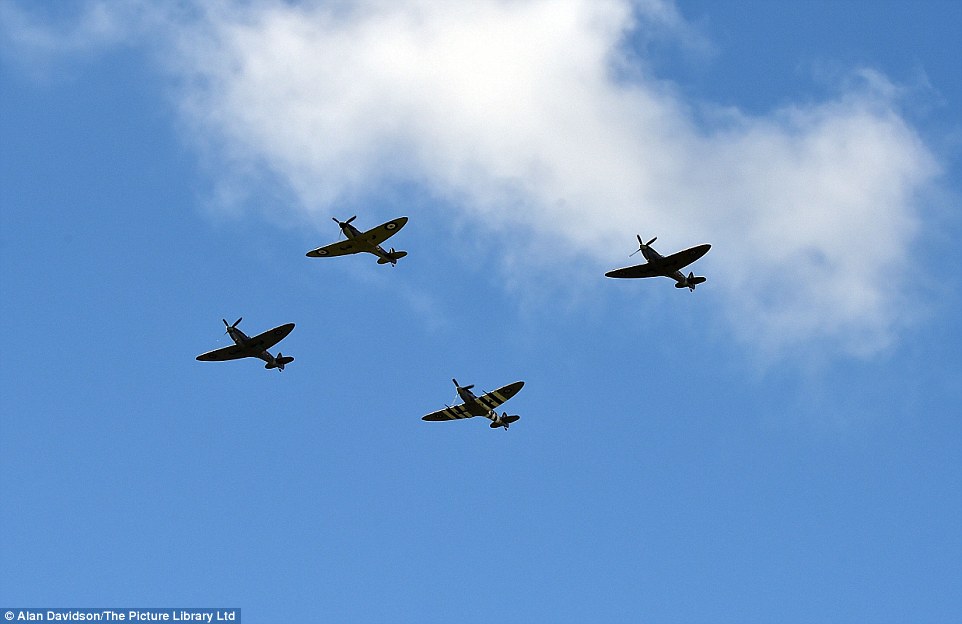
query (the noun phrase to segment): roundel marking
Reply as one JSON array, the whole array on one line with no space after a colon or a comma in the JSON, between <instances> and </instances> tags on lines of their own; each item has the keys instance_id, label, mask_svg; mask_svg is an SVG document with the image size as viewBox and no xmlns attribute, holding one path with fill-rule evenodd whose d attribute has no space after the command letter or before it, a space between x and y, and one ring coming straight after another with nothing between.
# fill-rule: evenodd
<instances>
[{"instance_id":1,"label":"roundel marking","mask_svg":"<svg viewBox=\"0 0 962 624\"><path fill-rule=\"evenodd\" d=\"M396 228L397 226L394 222L386 224L386 229L392 230Z\"/></svg>"},{"instance_id":2,"label":"roundel marking","mask_svg":"<svg viewBox=\"0 0 962 624\"><path fill-rule=\"evenodd\" d=\"M323 250L317 250L318 255L327 255L329 252L326 250L321 249Z\"/></svg>"}]
</instances>

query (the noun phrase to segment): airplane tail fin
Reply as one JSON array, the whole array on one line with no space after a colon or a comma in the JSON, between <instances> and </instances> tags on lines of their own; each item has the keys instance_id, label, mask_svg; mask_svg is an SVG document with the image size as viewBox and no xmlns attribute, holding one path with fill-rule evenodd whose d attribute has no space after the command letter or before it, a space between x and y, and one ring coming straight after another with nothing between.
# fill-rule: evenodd
<instances>
[{"instance_id":1,"label":"airplane tail fin","mask_svg":"<svg viewBox=\"0 0 962 624\"><path fill-rule=\"evenodd\" d=\"M279 352L277 356L272 363L268 363L264 368L271 369L276 368L280 371L283 371L285 366L295 360L290 356L283 356L283 354Z\"/></svg>"},{"instance_id":2,"label":"airplane tail fin","mask_svg":"<svg viewBox=\"0 0 962 624\"><path fill-rule=\"evenodd\" d=\"M389 262L393 265L396 265L397 261L407 255L407 251L397 251L392 247L388 253L387 251L387 258L378 258L378 264L385 264Z\"/></svg>"},{"instance_id":3,"label":"airplane tail fin","mask_svg":"<svg viewBox=\"0 0 962 624\"><path fill-rule=\"evenodd\" d=\"M690 291L694 291L696 286L697 285L705 282L708 278L701 276L694 276L693 272L690 272L685 281L676 283L675 286L677 288L683 288L688 287Z\"/></svg>"},{"instance_id":4,"label":"airplane tail fin","mask_svg":"<svg viewBox=\"0 0 962 624\"><path fill-rule=\"evenodd\" d=\"M502 427L507 431L510 425L520 419L520 415L508 415L505 411L498 420L492 422L490 425L491 428L497 428Z\"/></svg>"}]
</instances>

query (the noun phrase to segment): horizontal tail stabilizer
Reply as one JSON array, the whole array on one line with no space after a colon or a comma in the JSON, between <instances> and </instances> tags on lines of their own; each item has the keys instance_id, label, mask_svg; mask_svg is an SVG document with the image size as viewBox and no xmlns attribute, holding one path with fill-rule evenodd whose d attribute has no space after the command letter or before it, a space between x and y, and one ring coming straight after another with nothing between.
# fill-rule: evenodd
<instances>
[{"instance_id":1,"label":"horizontal tail stabilizer","mask_svg":"<svg viewBox=\"0 0 962 624\"><path fill-rule=\"evenodd\" d=\"M285 366L290 363L294 361L294 358L290 356L283 356L283 354L279 352L272 362L268 362L264 368L271 369L277 368L279 371L283 371Z\"/></svg>"},{"instance_id":2,"label":"horizontal tail stabilizer","mask_svg":"<svg viewBox=\"0 0 962 624\"><path fill-rule=\"evenodd\" d=\"M689 288L690 291L694 291L696 286L697 285L705 282L708 278L701 276L694 276L693 272L690 272L688 276L681 281L678 281L675 285L676 288Z\"/></svg>"},{"instance_id":3,"label":"horizontal tail stabilizer","mask_svg":"<svg viewBox=\"0 0 962 624\"><path fill-rule=\"evenodd\" d=\"M493 421L489 426L492 428L497 428L502 427L507 431L510 425L520 419L520 416L516 415L508 415L505 411L499 418L495 412L492 419Z\"/></svg>"},{"instance_id":4,"label":"horizontal tail stabilizer","mask_svg":"<svg viewBox=\"0 0 962 624\"><path fill-rule=\"evenodd\" d=\"M386 252L386 257L380 257L377 262L380 264L385 264L390 262L393 266L397 261L407 255L407 251L396 251L392 247L389 252Z\"/></svg>"}]
</instances>

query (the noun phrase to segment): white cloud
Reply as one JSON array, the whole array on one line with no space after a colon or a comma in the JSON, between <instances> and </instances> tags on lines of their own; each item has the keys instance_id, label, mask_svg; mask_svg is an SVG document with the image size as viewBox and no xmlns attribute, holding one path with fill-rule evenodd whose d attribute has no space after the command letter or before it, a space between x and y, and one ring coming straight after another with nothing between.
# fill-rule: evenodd
<instances>
[{"instance_id":1,"label":"white cloud","mask_svg":"<svg viewBox=\"0 0 962 624\"><path fill-rule=\"evenodd\" d=\"M870 354L887 346L905 319L902 292L911 269L909 248L918 229L917 199L938 172L932 155L897 109L897 89L881 74L861 70L834 100L785 108L759 118L728 109L696 124L693 112L711 104L684 101L670 83L642 72L618 73L632 58L622 53L625 37L676 38L690 48L706 47L669 2L613 0L477 0L469 2L418 0L343 1L317 4L220 2L188 17L171 18L164 64L182 82L183 112L200 140L216 144L241 167L264 166L291 186L306 210L331 215L339 202L396 181L416 181L470 218L484 223L529 227L574 253L609 265L612 245L628 247L635 232L659 236L666 253L697 242L712 242L710 287L723 293L734 330L751 345L775 353L811 342L831 341L850 353Z\"/></svg>"}]
</instances>

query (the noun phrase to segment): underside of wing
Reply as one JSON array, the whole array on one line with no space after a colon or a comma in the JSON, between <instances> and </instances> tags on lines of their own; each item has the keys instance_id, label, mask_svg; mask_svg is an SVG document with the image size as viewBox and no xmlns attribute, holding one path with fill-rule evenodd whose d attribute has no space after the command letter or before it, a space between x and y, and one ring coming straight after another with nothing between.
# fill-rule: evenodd
<instances>
[{"instance_id":1,"label":"underside of wing","mask_svg":"<svg viewBox=\"0 0 962 624\"><path fill-rule=\"evenodd\" d=\"M604 276L614 278L643 278L660 276L664 274L664 270L661 266L657 266L649 263L622 268L607 272Z\"/></svg>"},{"instance_id":2,"label":"underside of wing","mask_svg":"<svg viewBox=\"0 0 962 624\"><path fill-rule=\"evenodd\" d=\"M400 217L376 227L362 234L361 238L372 245L379 245L399 231L408 221L408 217Z\"/></svg>"},{"instance_id":3,"label":"underside of wing","mask_svg":"<svg viewBox=\"0 0 962 624\"><path fill-rule=\"evenodd\" d=\"M237 345L233 345L205 353L196 357L197 361L225 361L239 359L256 355L256 352L245 346Z\"/></svg>"},{"instance_id":4,"label":"underside of wing","mask_svg":"<svg viewBox=\"0 0 962 624\"><path fill-rule=\"evenodd\" d=\"M250 339L250 341L244 345L244 348L254 350L257 354L269 349L285 338L294 328L294 323L289 323L264 332Z\"/></svg>"},{"instance_id":5,"label":"underside of wing","mask_svg":"<svg viewBox=\"0 0 962 624\"><path fill-rule=\"evenodd\" d=\"M492 410L496 409L502 404L517 394L524 385L524 381L518 381L500 388L477 398L485 406Z\"/></svg>"},{"instance_id":6,"label":"underside of wing","mask_svg":"<svg viewBox=\"0 0 962 624\"><path fill-rule=\"evenodd\" d=\"M687 266L700 258L706 254L710 248L710 244L705 244L687 249L665 257L660 262L661 268L668 272L673 272Z\"/></svg>"},{"instance_id":7,"label":"underside of wing","mask_svg":"<svg viewBox=\"0 0 962 624\"><path fill-rule=\"evenodd\" d=\"M307 252L307 257L329 257L347 255L360 252L360 248L353 240L342 240Z\"/></svg>"},{"instance_id":8,"label":"underside of wing","mask_svg":"<svg viewBox=\"0 0 962 624\"><path fill-rule=\"evenodd\" d=\"M463 419L473 417L463 404L461 404L437 411L422 417L422 420L427 421L444 421L458 419Z\"/></svg>"}]
</instances>

